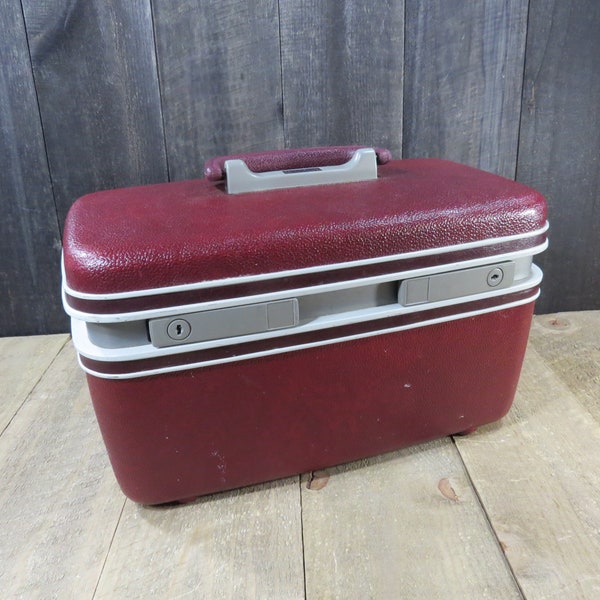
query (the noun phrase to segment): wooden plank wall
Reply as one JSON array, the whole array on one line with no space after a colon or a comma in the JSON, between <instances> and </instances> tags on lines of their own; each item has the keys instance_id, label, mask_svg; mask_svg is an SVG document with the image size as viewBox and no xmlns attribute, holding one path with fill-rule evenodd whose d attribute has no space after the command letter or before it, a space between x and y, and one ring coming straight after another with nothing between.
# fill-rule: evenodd
<instances>
[{"instance_id":1,"label":"wooden plank wall","mask_svg":"<svg viewBox=\"0 0 600 600\"><path fill-rule=\"evenodd\" d=\"M524 79L517 178L543 192L548 199L551 222L550 249L538 260L546 275L539 307L545 312L600 308L600 3L594 0L566 3L559 0L537 0L531 2Z\"/></svg>"},{"instance_id":2,"label":"wooden plank wall","mask_svg":"<svg viewBox=\"0 0 600 600\"><path fill-rule=\"evenodd\" d=\"M78 195L104 188L198 177L205 159L216 154L296 146L356 143L388 146L397 157L436 156L461 161L534 185L548 197L552 229L550 250L539 260L547 276L536 312L600 308L600 162L600 35L600 4L593 0L572 4L549 0L418 1L260 0L248 4L229 0L143 0L133 3L108 3L97 0L0 0L0 117L1 271L0 336L67 331L68 323L59 303L60 235L66 212Z\"/></svg>"},{"instance_id":3,"label":"wooden plank wall","mask_svg":"<svg viewBox=\"0 0 600 600\"><path fill-rule=\"evenodd\" d=\"M280 3L281 63L284 99L283 105L285 144L289 147L356 144L369 144L388 148L399 158L402 150L404 3L396 0L340 2L336 0L302 0L298 2L285 0Z\"/></svg>"},{"instance_id":4,"label":"wooden plank wall","mask_svg":"<svg viewBox=\"0 0 600 600\"><path fill-rule=\"evenodd\" d=\"M206 1L184 0L174 3L167 0L153 0L154 19L165 128L165 136L170 176L172 180L203 177L203 161L211 156L279 147L283 147L283 127L278 9L277 0L256 0L248 3L235 0Z\"/></svg>"},{"instance_id":5,"label":"wooden plank wall","mask_svg":"<svg viewBox=\"0 0 600 600\"><path fill-rule=\"evenodd\" d=\"M38 108L21 8L15 2L0 2L0 199L2 210L0 221L0 335L23 335L64 329L65 321L61 313L59 290L60 235Z\"/></svg>"},{"instance_id":6,"label":"wooden plank wall","mask_svg":"<svg viewBox=\"0 0 600 600\"><path fill-rule=\"evenodd\" d=\"M468 164L511 178L515 178L519 125L519 118L528 7L527 0L464 2L406 0L407 20L411 26L407 26L404 129L405 134L404 155L442 157Z\"/></svg>"}]
</instances>

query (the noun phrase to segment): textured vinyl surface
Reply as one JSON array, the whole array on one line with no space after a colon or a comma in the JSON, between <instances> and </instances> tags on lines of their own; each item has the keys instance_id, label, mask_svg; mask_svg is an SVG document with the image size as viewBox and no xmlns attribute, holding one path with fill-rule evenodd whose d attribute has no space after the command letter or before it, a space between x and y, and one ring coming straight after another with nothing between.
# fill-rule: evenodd
<instances>
[{"instance_id":1,"label":"textured vinyl surface","mask_svg":"<svg viewBox=\"0 0 600 600\"><path fill-rule=\"evenodd\" d=\"M379 167L378 180L228 196L221 185L204 179L99 192L80 198L71 209L64 229L64 260L67 284L75 291L97 294L131 291L360 260L532 232L542 228L546 220L545 203L541 195L525 185L463 165L435 159L395 160Z\"/></svg>"},{"instance_id":2,"label":"textured vinyl surface","mask_svg":"<svg viewBox=\"0 0 600 600\"><path fill-rule=\"evenodd\" d=\"M102 379L88 375L89 386L99 423L117 479L126 494L138 502L153 504L204 494L339 464L465 430L502 418L512 403L521 368L533 310L533 302L518 307L409 330L246 361L162 375L125 380Z\"/></svg>"}]
</instances>

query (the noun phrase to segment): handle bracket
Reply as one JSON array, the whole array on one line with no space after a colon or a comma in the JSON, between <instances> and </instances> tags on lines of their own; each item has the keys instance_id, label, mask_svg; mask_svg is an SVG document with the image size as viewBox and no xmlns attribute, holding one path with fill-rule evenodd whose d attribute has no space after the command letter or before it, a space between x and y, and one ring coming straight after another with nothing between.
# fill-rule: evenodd
<instances>
[{"instance_id":1,"label":"handle bracket","mask_svg":"<svg viewBox=\"0 0 600 600\"><path fill-rule=\"evenodd\" d=\"M288 169L258 173L251 171L242 159L231 159L225 161L225 168L228 194L234 194L319 185L356 182L377 179L377 155L375 150L371 148L362 148L356 150L349 161L341 165Z\"/></svg>"}]
</instances>

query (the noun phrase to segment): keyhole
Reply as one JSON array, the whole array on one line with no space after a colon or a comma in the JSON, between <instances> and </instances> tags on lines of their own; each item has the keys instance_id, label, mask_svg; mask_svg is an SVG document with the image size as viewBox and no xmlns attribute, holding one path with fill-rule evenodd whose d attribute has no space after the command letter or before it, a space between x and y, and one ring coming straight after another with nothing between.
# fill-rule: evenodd
<instances>
[{"instance_id":1,"label":"keyhole","mask_svg":"<svg viewBox=\"0 0 600 600\"><path fill-rule=\"evenodd\" d=\"M179 341L184 340L188 338L191 332L191 327L188 321L178 318L180 319L175 319L168 324L167 329L167 334L171 339Z\"/></svg>"},{"instance_id":2,"label":"keyhole","mask_svg":"<svg viewBox=\"0 0 600 600\"><path fill-rule=\"evenodd\" d=\"M488 273L487 280L487 284L491 287L495 287L500 284L504 277L504 273L501 268L495 267Z\"/></svg>"}]
</instances>

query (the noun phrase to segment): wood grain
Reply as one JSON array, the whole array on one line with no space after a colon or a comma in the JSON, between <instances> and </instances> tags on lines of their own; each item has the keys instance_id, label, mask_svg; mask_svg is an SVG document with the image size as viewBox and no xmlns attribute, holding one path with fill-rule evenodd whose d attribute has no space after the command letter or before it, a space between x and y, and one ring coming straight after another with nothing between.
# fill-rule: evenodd
<instances>
[{"instance_id":1,"label":"wood grain","mask_svg":"<svg viewBox=\"0 0 600 600\"><path fill-rule=\"evenodd\" d=\"M48 368L68 339L66 333L50 336L32 336L0 338L0 435Z\"/></svg>"},{"instance_id":2,"label":"wood grain","mask_svg":"<svg viewBox=\"0 0 600 600\"><path fill-rule=\"evenodd\" d=\"M281 89L278 8L277 0L260 0L250 3L227 0L217 2L153 0L153 6L167 149L170 175L173 180L202 177L204 160L215 156L240 152L281 148L283 144L283 125Z\"/></svg>"},{"instance_id":3,"label":"wood grain","mask_svg":"<svg viewBox=\"0 0 600 600\"><path fill-rule=\"evenodd\" d=\"M600 313L596 311L580 311L539 316L534 320L530 342L545 363L591 414L600 424Z\"/></svg>"},{"instance_id":4,"label":"wood grain","mask_svg":"<svg viewBox=\"0 0 600 600\"><path fill-rule=\"evenodd\" d=\"M76 197L96 189L168 180L179 179L201 176L204 159L219 154L294 146L356 143L388 146L395 156L439 156L478 166L526 182L548 196L551 227L550 249L537 259L546 274L538 313L600 308L600 220L598 212L600 188L600 70L596 65L600 50L600 3L582 0L573 6L556 0L454 1L385 0L381 2L320 0L200 1L141 0L134 3L109 3L98 0L0 0L0 49L4 58L0 70L0 192L5 203L0 233L0 335L66 332L69 324L60 304L60 231L68 208Z\"/></svg>"},{"instance_id":5,"label":"wood grain","mask_svg":"<svg viewBox=\"0 0 600 600\"><path fill-rule=\"evenodd\" d=\"M600 425L582 405L583 398L573 393L546 363L534 347L530 344L514 407L502 423L484 428L472 436L457 439L456 443L520 586L527 598L600 598L600 541L598 537L600 524ZM596 333L600 333L596 314Z\"/></svg>"},{"instance_id":6,"label":"wood grain","mask_svg":"<svg viewBox=\"0 0 600 600\"><path fill-rule=\"evenodd\" d=\"M60 234L55 212L54 198L47 163L39 112L32 75L24 23L19 2L0 0L0 112L0 192L2 204L2 217L0 221L0 335L27 335L35 333L50 333L66 330L67 320L61 308L59 289Z\"/></svg>"},{"instance_id":7,"label":"wood grain","mask_svg":"<svg viewBox=\"0 0 600 600\"><path fill-rule=\"evenodd\" d=\"M0 515L0 596L8 598L146 598L150 597L249 598L303 598L315 598L590 598L600 596L600 497L600 417L598 413L600 311L536 317L515 404L506 418L467 437L440 440L314 474L287 480L205 497L190 505L147 508L125 501L114 479L96 425L84 379L68 342L35 385L35 380L65 337L7 339L0 343L0 385L2 403L15 391L33 389L0 437ZM15 357L22 357L20 372L5 365L14 365Z\"/></svg>"},{"instance_id":8,"label":"wood grain","mask_svg":"<svg viewBox=\"0 0 600 600\"><path fill-rule=\"evenodd\" d=\"M467 476L457 451L449 438L330 470L328 484L309 488L305 477L302 493L307 599L416 598L479 598L501 599L521 597Z\"/></svg>"},{"instance_id":9,"label":"wood grain","mask_svg":"<svg viewBox=\"0 0 600 600\"><path fill-rule=\"evenodd\" d=\"M487 0L475 3L465 0L450 2L440 0L424 3L417 0L406 0L406 33L404 104L404 157L430 156L455 160L512 178L515 174L528 4L527 0L509 0L502 2Z\"/></svg>"},{"instance_id":10,"label":"wood grain","mask_svg":"<svg viewBox=\"0 0 600 600\"><path fill-rule=\"evenodd\" d=\"M353 2L340 2L336 0L281 0L280 5L281 33L281 58L284 100L285 142L287 147L354 144L376 145L389 148L396 157L400 158L402 146L402 103L404 24L404 2L388 0L375 3L364 0Z\"/></svg>"},{"instance_id":11,"label":"wood grain","mask_svg":"<svg viewBox=\"0 0 600 600\"><path fill-rule=\"evenodd\" d=\"M0 512L2 519L0 530L0 589L3 598L92 598L124 501L112 474L94 417L83 374L77 364L71 342L65 346L0 438L0 471L3 475L0 490Z\"/></svg>"},{"instance_id":12,"label":"wood grain","mask_svg":"<svg viewBox=\"0 0 600 600\"><path fill-rule=\"evenodd\" d=\"M95 600L116 598L141 599L152 597L162 598L259 599L304 599L299 478L294 478L206 497L186 506L157 507L151 508L127 503L95 596Z\"/></svg>"},{"instance_id":13,"label":"wood grain","mask_svg":"<svg viewBox=\"0 0 600 600\"><path fill-rule=\"evenodd\" d=\"M54 192L61 226L72 202L81 195L100 189L146 183L166 181L167 175L150 6L150 0L120 3L97 0L22 0L33 68ZM58 271L58 260L54 267Z\"/></svg>"},{"instance_id":14,"label":"wood grain","mask_svg":"<svg viewBox=\"0 0 600 600\"><path fill-rule=\"evenodd\" d=\"M547 197L551 224L549 249L538 260L545 273L545 279L537 310L542 313L600 308L600 110L600 70L598 66L600 54L600 4L594 0L583 0L572 5L551 0L543 0L531 4L521 119L521 132L519 148L518 179L537 188Z\"/></svg>"}]
</instances>

